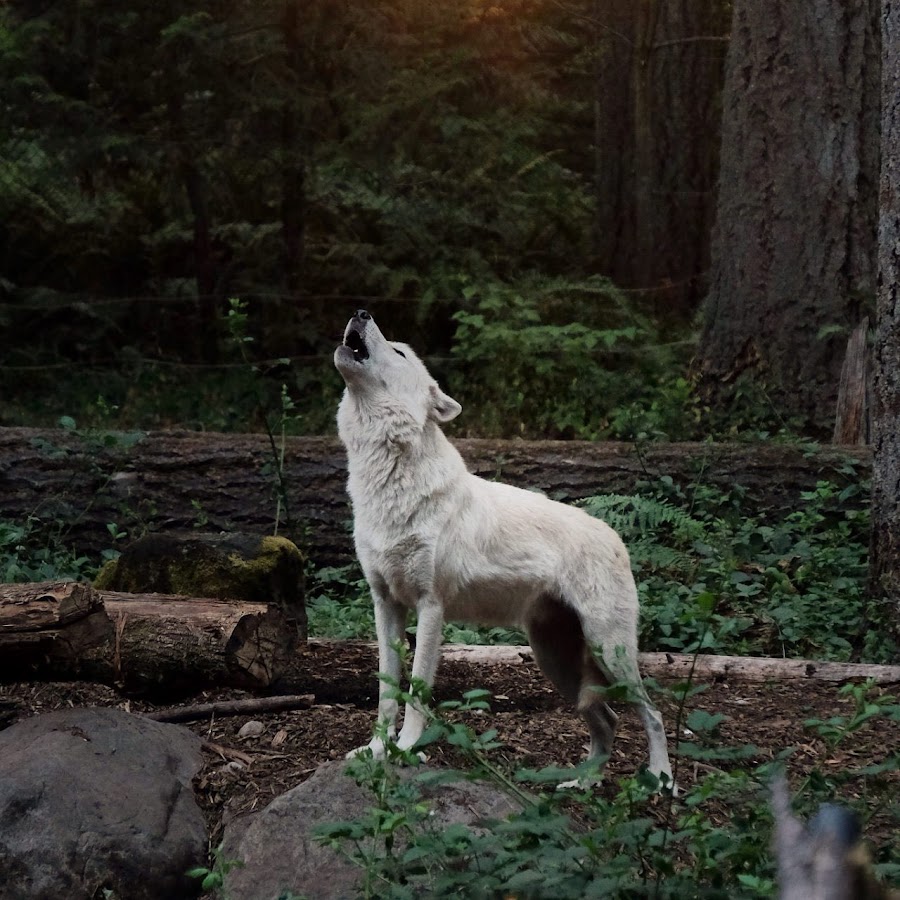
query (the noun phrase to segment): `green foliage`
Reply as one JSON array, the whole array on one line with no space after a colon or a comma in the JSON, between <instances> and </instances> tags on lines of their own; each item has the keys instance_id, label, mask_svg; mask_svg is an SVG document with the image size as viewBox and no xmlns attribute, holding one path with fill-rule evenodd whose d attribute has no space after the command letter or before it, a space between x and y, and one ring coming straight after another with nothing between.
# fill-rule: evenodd
<instances>
[{"instance_id":1,"label":"green foliage","mask_svg":"<svg viewBox=\"0 0 900 900\"><path fill-rule=\"evenodd\" d=\"M722 717L693 709L685 721L706 737L688 758L739 763L729 771L713 768L676 801L659 795L658 780L644 771L596 790L596 768L586 764L573 773L587 779L585 789L556 791L557 783L574 772L556 769L507 771L500 759L495 731L479 734L459 720L460 714L487 708L487 692L477 690L438 706L422 739L411 751L400 751L388 741L389 760L376 760L366 752L351 763L353 777L372 792L372 806L355 820L321 826L316 836L363 869L360 897L401 898L450 896L568 898L753 898L775 895L770 813L765 798L776 763L745 770L739 762L759 753L755 748L724 748L712 746ZM522 810L506 819L483 822L474 827L458 824L441 829L433 824L427 786L456 779L485 780L517 800ZM838 788L851 782L871 802L888 802L899 812L884 774L899 770L895 757L865 772L813 772L798 789L798 804L807 816L822 802L833 799ZM871 686L855 686L858 710L853 716L830 720L825 733L844 736L885 717L897 719L897 699L871 697ZM466 762L464 771L424 769L402 778L395 764L418 765L417 752L441 740L451 744ZM897 849L889 846L880 853L882 873L897 872ZM394 689L399 702L425 698ZM686 684L680 692L683 698L698 690Z\"/></svg>"},{"instance_id":2,"label":"green foliage","mask_svg":"<svg viewBox=\"0 0 900 900\"><path fill-rule=\"evenodd\" d=\"M724 491L697 483L687 490L665 477L633 495L597 495L582 502L587 512L605 520L623 536L631 557L642 605L641 640L646 649L692 652L697 650L734 655L764 655L846 660L853 656L877 663L897 658L888 628L880 625L885 610L870 601L866 592L869 520L865 486L852 482L844 489L824 480L802 496L802 507L779 518L769 512L765 517L747 510L740 489ZM308 599L311 633L336 637L374 637L374 628L368 589L358 568L322 569ZM445 628L445 640L469 643L524 643L522 634L511 629L470 627L449 623Z\"/></svg>"},{"instance_id":3,"label":"green foliage","mask_svg":"<svg viewBox=\"0 0 900 900\"><path fill-rule=\"evenodd\" d=\"M613 435L613 426L620 430L614 436L630 436L627 418L616 411L647 400L673 361L672 353L659 346L662 342L652 322L605 279L594 278L575 283L559 279L533 278L510 286L498 283L463 287L464 307L453 316L458 324L452 354L463 366L454 369L449 376L449 388L467 407L471 399L474 409L463 422L472 433L549 437L593 438Z\"/></svg>"},{"instance_id":4,"label":"green foliage","mask_svg":"<svg viewBox=\"0 0 900 900\"><path fill-rule=\"evenodd\" d=\"M803 506L778 520L748 513L737 489L729 493L699 485L687 493L667 478L632 497L602 496L585 501L585 509L609 522L621 534L631 554L642 604L642 642L648 648L691 652L699 648L714 652L847 660L855 653L870 661L888 661L897 655L888 629L878 627L884 612L868 600L866 590L869 523L864 487L854 483L841 490L826 480L801 495Z\"/></svg>"},{"instance_id":5,"label":"green foliage","mask_svg":"<svg viewBox=\"0 0 900 900\"><path fill-rule=\"evenodd\" d=\"M97 562L86 556L76 554L67 548L53 528L46 529L41 521L32 517L23 524L0 519L0 583L20 583L56 580L79 580L92 577L98 569Z\"/></svg>"},{"instance_id":6,"label":"green foliage","mask_svg":"<svg viewBox=\"0 0 900 900\"><path fill-rule=\"evenodd\" d=\"M682 652L707 651L730 654L770 655L845 660L852 656L875 662L895 659L897 650L881 620L886 611L866 595L868 520L864 486L853 484L841 489L826 481L802 495L803 507L779 518L748 515L739 490L727 492L697 484L687 491L664 478L634 495L599 495L584 501L585 510L606 520L622 535L630 552L642 605L641 637L644 648ZM96 560L70 552L65 536L80 512L75 509L66 520L35 513L23 522L0 522L0 576L5 582L90 577L105 559L117 554L112 548ZM357 565L311 572L307 601L311 634L341 638L374 638L374 620L368 588ZM84 443L89 474L102 494L115 467L103 463L104 454L115 454L143 436L77 429L73 420L61 420ZM469 643L524 643L523 634L511 628L481 628L447 622L444 640ZM110 522L110 548L127 536L127 531ZM134 510L120 510L132 533L141 530ZM69 452L49 443L42 449L50 456Z\"/></svg>"},{"instance_id":7,"label":"green foliage","mask_svg":"<svg viewBox=\"0 0 900 900\"><path fill-rule=\"evenodd\" d=\"M328 637L344 639L364 638L373 639L375 634L374 617L368 586L357 565L339 567L323 567L313 572L308 580L306 599L309 633L313 637Z\"/></svg>"},{"instance_id":8,"label":"green foliage","mask_svg":"<svg viewBox=\"0 0 900 900\"><path fill-rule=\"evenodd\" d=\"M368 586L358 566L354 564L340 567L323 567L310 573L306 604L309 620L309 632L311 636L345 639L375 639L374 615ZM446 623L444 629L444 641L456 643L487 644L520 644L525 641L522 633L513 629L497 627L485 628ZM415 631L415 616L411 615L408 630Z\"/></svg>"},{"instance_id":9,"label":"green foliage","mask_svg":"<svg viewBox=\"0 0 900 900\"><path fill-rule=\"evenodd\" d=\"M227 859L224 854L224 846L221 844L212 850L212 864L207 867L195 867L186 872L189 877L199 879L201 889L212 893L217 896L225 897L225 880L229 872L244 865L242 861Z\"/></svg>"}]
</instances>

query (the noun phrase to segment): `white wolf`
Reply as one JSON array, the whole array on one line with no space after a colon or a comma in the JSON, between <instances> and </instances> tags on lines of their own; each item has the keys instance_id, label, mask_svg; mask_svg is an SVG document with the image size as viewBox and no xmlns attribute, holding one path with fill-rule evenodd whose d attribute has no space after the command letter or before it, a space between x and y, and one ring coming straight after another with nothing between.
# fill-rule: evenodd
<instances>
[{"instance_id":1,"label":"white wolf","mask_svg":"<svg viewBox=\"0 0 900 900\"><path fill-rule=\"evenodd\" d=\"M412 675L431 686L438 664L444 619L524 627L540 668L586 719L591 739L590 756L603 756L610 751L617 719L596 688L614 681L627 683L648 735L651 772L672 779L662 718L642 687L637 660L638 599L626 549L616 532L580 510L523 489L473 476L439 427L459 415L462 406L443 392L408 345L387 341L368 312L359 309L350 321L333 359L347 386L337 416L339 433L347 451L356 550L374 600L381 672L398 682L401 674L397 647L403 636L407 613L415 609L418 619ZM425 715L415 704L408 704L397 743L402 750L412 747L424 731ZM382 682L378 718L393 739L399 705ZM378 735L368 745L377 756L385 752Z\"/></svg>"}]
</instances>

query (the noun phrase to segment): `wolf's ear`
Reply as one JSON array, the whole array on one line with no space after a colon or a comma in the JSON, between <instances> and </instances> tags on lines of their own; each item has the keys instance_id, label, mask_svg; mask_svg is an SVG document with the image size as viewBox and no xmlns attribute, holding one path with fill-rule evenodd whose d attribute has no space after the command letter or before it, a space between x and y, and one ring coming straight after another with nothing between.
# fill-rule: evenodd
<instances>
[{"instance_id":1,"label":"wolf's ear","mask_svg":"<svg viewBox=\"0 0 900 900\"><path fill-rule=\"evenodd\" d=\"M430 389L431 395L431 405L429 416L440 424L444 424L451 421L461 413L462 409L461 405L455 400L441 390L436 384L432 384Z\"/></svg>"}]
</instances>

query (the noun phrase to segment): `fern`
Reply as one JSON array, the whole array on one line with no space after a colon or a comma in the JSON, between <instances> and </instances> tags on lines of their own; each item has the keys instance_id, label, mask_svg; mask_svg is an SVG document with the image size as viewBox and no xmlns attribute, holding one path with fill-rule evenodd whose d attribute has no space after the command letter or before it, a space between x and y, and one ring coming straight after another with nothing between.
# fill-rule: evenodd
<instances>
[{"instance_id":1,"label":"fern","mask_svg":"<svg viewBox=\"0 0 900 900\"><path fill-rule=\"evenodd\" d=\"M667 569L685 569L692 566L692 558L687 551L698 541L708 542L710 538L710 524L694 518L684 510L663 499L640 495L603 494L590 497L582 501L583 508L591 515L604 521L620 534L628 547L633 562L640 568Z\"/></svg>"}]
</instances>

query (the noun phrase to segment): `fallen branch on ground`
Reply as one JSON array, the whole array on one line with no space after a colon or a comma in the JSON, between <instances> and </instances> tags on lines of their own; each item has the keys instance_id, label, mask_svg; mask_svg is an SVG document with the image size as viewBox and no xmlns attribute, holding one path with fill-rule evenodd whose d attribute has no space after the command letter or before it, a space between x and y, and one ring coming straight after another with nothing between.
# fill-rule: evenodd
<instances>
[{"instance_id":1,"label":"fallen branch on ground","mask_svg":"<svg viewBox=\"0 0 900 900\"><path fill-rule=\"evenodd\" d=\"M144 713L145 717L158 721L169 722L195 721L211 716L225 717L288 710L307 709L314 705L315 697L312 693L303 695L292 695L211 702L187 706L168 708L150 713Z\"/></svg>"}]
</instances>

